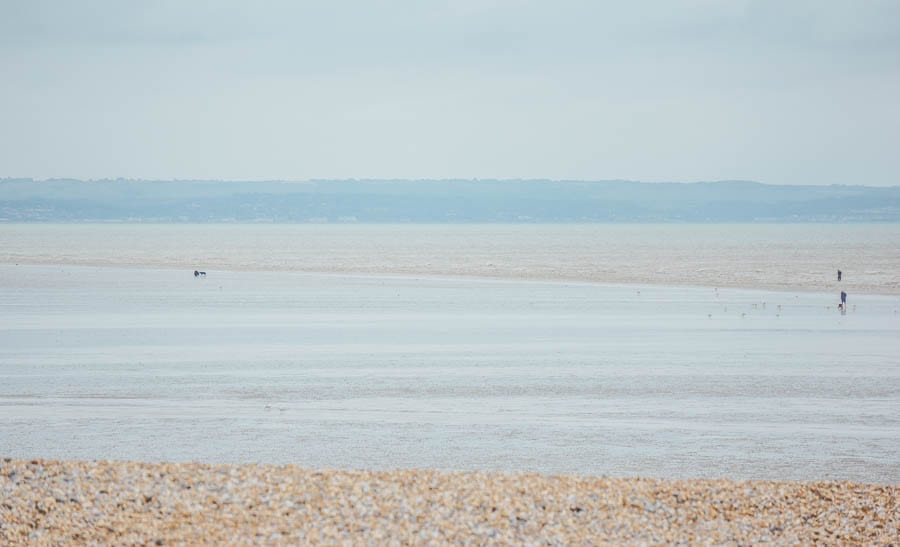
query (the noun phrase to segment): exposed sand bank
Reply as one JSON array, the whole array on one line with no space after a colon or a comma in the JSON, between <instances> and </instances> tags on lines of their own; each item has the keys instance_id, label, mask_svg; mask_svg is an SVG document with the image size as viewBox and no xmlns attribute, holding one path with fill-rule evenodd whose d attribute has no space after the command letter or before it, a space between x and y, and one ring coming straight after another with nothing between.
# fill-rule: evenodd
<instances>
[{"instance_id":1,"label":"exposed sand bank","mask_svg":"<svg viewBox=\"0 0 900 547\"><path fill-rule=\"evenodd\" d=\"M489 543L610 544L635 543L794 543L891 544L898 538L900 486L831 482L735 482L724 480L695 480L687 481L419 471L313 471L294 466L173 464L28 460L0 459L0 543L18 545L73 543L157 544L186 543L274 544L320 542L357 544Z\"/></svg>"},{"instance_id":2,"label":"exposed sand bank","mask_svg":"<svg viewBox=\"0 0 900 547\"><path fill-rule=\"evenodd\" d=\"M792 224L770 225L614 225L593 224L555 225L451 225L230 225L130 224L84 225L0 224L0 264L67 265L222 271L287 271L346 274L475 277L517 280L718 287L820 292L900 295L900 281L897 277L900 225L810 225ZM843 282L836 282L836 269L843 269Z\"/></svg>"}]
</instances>

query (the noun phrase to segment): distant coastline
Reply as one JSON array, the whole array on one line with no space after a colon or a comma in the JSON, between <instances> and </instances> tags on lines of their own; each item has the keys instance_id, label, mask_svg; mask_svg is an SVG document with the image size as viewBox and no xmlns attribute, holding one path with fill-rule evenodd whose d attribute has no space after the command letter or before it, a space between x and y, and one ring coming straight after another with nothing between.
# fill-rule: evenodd
<instances>
[{"instance_id":1,"label":"distant coastline","mask_svg":"<svg viewBox=\"0 0 900 547\"><path fill-rule=\"evenodd\" d=\"M0 178L0 223L38 222L49 223L273 223L296 224L412 223L435 224L498 223L833 223L900 222L900 186L884 187L838 185L824 186L769 185L748 181L732 181L681 183L647 183L631 181L475 180L316 180L300 182L274 181L207 181L97 180Z\"/></svg>"}]
</instances>

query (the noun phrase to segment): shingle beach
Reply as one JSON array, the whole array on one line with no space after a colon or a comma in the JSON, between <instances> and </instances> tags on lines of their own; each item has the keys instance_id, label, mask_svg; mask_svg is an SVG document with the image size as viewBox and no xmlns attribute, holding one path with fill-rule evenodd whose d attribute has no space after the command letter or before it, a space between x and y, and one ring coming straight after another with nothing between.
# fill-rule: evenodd
<instances>
[{"instance_id":1,"label":"shingle beach","mask_svg":"<svg viewBox=\"0 0 900 547\"><path fill-rule=\"evenodd\" d=\"M775 482L761 481L625 479L415 470L403 471L316 471L295 466L176 464L2 459L0 463L0 545L109 544L443 544L745 544L767 542L782 544L897 544L900 531L899 486L830 482Z\"/></svg>"}]
</instances>

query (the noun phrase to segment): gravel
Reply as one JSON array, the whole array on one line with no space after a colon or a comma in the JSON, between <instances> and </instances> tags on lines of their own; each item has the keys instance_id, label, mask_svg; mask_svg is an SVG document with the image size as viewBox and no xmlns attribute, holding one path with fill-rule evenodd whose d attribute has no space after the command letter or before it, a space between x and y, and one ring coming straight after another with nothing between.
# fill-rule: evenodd
<instances>
[{"instance_id":1,"label":"gravel","mask_svg":"<svg viewBox=\"0 0 900 547\"><path fill-rule=\"evenodd\" d=\"M0 545L86 544L304 544L308 543L384 545L429 544L751 544L898 544L900 486L833 482L802 482L632 479L420 470L372 471L311 470L295 466L21 460L0 458Z\"/></svg>"}]
</instances>

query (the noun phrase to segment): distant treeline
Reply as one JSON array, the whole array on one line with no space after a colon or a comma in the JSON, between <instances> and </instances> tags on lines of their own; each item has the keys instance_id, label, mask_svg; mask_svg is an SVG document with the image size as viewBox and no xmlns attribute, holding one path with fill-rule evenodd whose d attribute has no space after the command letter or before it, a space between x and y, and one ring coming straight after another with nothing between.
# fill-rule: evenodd
<instances>
[{"instance_id":1,"label":"distant treeline","mask_svg":"<svg viewBox=\"0 0 900 547\"><path fill-rule=\"evenodd\" d=\"M148 181L142 180L0 179L0 222L268 222L291 223L322 222L417 222L421 223L514 222L545 223L562 222L900 222L900 187L766 185L747 181L684 183L646 183L627 181L476 180L314 180L302 182L262 181Z\"/></svg>"}]
</instances>

